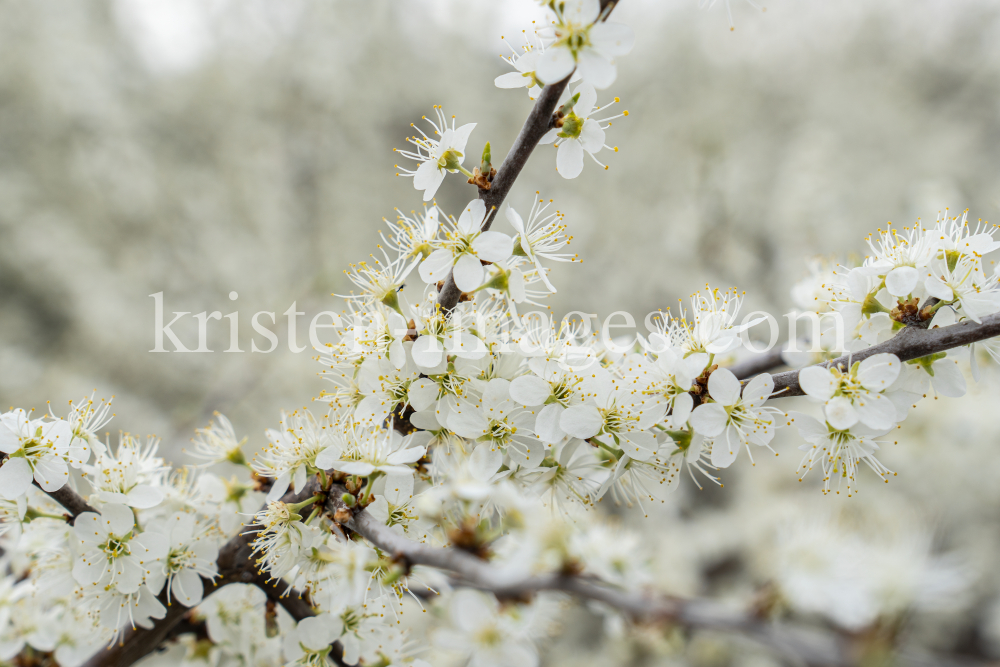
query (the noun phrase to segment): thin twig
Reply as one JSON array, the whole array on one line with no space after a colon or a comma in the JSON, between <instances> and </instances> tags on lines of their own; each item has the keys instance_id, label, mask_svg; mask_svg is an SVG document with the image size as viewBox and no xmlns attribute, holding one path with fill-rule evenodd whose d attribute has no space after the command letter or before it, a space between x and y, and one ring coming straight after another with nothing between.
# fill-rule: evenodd
<instances>
[{"instance_id":1,"label":"thin twig","mask_svg":"<svg viewBox=\"0 0 1000 667\"><path fill-rule=\"evenodd\" d=\"M68 521L72 526L77 517L84 512L88 512L99 513L91 506L67 484L60 488L51 492L41 490L53 500L61 505L67 512L70 517ZM40 485L35 481L34 485L41 489Z\"/></svg>"},{"instance_id":2,"label":"thin twig","mask_svg":"<svg viewBox=\"0 0 1000 667\"><path fill-rule=\"evenodd\" d=\"M315 614L313 609L301 593L278 581L268 581L268 576L257 569L251 546L255 534L244 532L232 538L220 549L217 565L219 576L214 582L208 579L201 580L207 592L213 587L234 583L254 584L266 593L268 598L279 604L297 621ZM152 629L130 628L125 631L121 641L91 657L82 667L127 667L155 650L168 638L175 635L177 626L183 622L188 608L176 603L167 605L165 589L158 598L167 608L166 617L156 621ZM310 497L319 489L318 482L312 480L298 493L287 493L281 500L287 503L294 503ZM342 649L336 644L330 654L338 666L346 667L341 659Z\"/></svg>"},{"instance_id":3,"label":"thin twig","mask_svg":"<svg viewBox=\"0 0 1000 667\"><path fill-rule=\"evenodd\" d=\"M768 372L785 364L782 358L782 347L776 347L767 351L737 362L730 366L726 367L729 370L739 379L743 380L754 376L764 372Z\"/></svg>"},{"instance_id":4,"label":"thin twig","mask_svg":"<svg viewBox=\"0 0 1000 667\"><path fill-rule=\"evenodd\" d=\"M482 226L483 231L489 230L512 186L540 140L553 126L553 115L559 100L568 84L571 74L561 81L545 85L509 152L502 163L488 189L479 188L479 197L484 203L488 212ZM443 310L448 311L453 309L461 297L461 291L454 282L453 274L450 273L439 295L438 303ZM601 20L605 20L620 0L601 0Z\"/></svg>"},{"instance_id":5,"label":"thin twig","mask_svg":"<svg viewBox=\"0 0 1000 667\"><path fill-rule=\"evenodd\" d=\"M410 566L421 565L442 569L452 574L455 584L492 593L502 599L525 599L541 591L563 592L579 599L595 601L621 612L636 622L670 624L690 629L742 634L799 664L828 667L856 667L862 658L851 636L800 625L771 622L750 611L730 607L706 600L687 600L620 589L592 578L558 573L528 576L506 573L466 551L454 548L441 548L415 542L393 531L363 509L351 517L344 525L389 555ZM334 484L325 508L330 515L348 510L339 498L346 489ZM902 655L900 665L922 665L927 657ZM937 665L968 665L977 663L936 656Z\"/></svg>"},{"instance_id":6,"label":"thin twig","mask_svg":"<svg viewBox=\"0 0 1000 667\"><path fill-rule=\"evenodd\" d=\"M1000 335L1000 313L983 317L981 323L967 321L952 325L930 329L908 326L888 341L821 364L827 367L836 366L846 370L851 364L881 353L895 354L901 361L907 361L995 337ZM772 375L775 392L781 392L779 398L805 395L798 380L800 369Z\"/></svg>"}]
</instances>

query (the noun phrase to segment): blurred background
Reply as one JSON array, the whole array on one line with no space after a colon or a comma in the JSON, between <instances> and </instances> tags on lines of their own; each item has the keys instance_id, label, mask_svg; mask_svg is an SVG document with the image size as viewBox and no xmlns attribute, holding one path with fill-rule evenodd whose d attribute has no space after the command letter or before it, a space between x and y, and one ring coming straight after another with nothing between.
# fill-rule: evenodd
<instances>
[{"instance_id":1,"label":"blurred background","mask_svg":"<svg viewBox=\"0 0 1000 667\"><path fill-rule=\"evenodd\" d=\"M420 195L392 166L413 122L439 103L461 123L478 122L468 150L474 156L489 139L498 165L531 106L523 91L498 91L492 79L511 69L499 58L541 12L533 0L281 0L2 1L0 17L0 404L63 411L69 398L114 395L116 418L108 428L163 437L165 456L180 465L191 432L221 410L256 449L281 410L302 407L324 387L310 351L290 353L283 311L297 303L300 345L307 344L306 325L316 312L343 308L330 294L350 289L342 270L375 250L382 217L420 207ZM900 225L969 207L971 218L1000 218L1000 4L986 0L772 0L764 13L732 0L733 32L722 0L702 11L695 0L622 0L614 18L635 27L636 48L619 62L619 79L598 101L618 96L631 114L608 131L607 172L590 162L576 181L558 177L552 148L540 147L507 201L527 210L536 189L564 211L583 265L557 265L553 310L643 314L675 303L706 284L747 290L746 309L784 313L809 256L864 253L864 237L890 220ZM773 455L725 471L725 490L688 485L649 517L658 586L675 593L747 600L762 596L794 614L869 637L899 639L912 653L930 650L984 657L1000 655L1000 484L1000 431L992 417L1000 388L990 375L963 400L924 401L882 461L900 474L889 485L862 473L858 498L821 497L816 478L797 482L796 434L784 433ZM591 613L569 615L562 639L542 656L547 664L774 664L774 657L747 644L699 637L687 643L654 632L621 638ZM228 353L228 321L210 323L209 354L153 354L153 294L159 291L166 311L239 313L242 354ZM272 354L250 353L250 317L259 310L275 312L279 346ZM436 198L446 211L457 212L476 191L452 176ZM196 347L197 330L191 317L173 328L188 347ZM803 520L827 541L796 543Z\"/></svg>"}]
</instances>

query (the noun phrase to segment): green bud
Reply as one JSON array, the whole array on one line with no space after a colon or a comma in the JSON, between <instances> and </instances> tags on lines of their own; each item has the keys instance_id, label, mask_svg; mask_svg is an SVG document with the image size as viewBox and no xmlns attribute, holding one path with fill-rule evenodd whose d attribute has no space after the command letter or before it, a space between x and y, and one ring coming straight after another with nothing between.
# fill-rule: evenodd
<instances>
[{"instance_id":1,"label":"green bud","mask_svg":"<svg viewBox=\"0 0 1000 667\"><path fill-rule=\"evenodd\" d=\"M487 171L491 162L491 148L490 143L491 142L487 141L484 148L482 155L482 164L487 166Z\"/></svg>"},{"instance_id":2,"label":"green bud","mask_svg":"<svg viewBox=\"0 0 1000 667\"><path fill-rule=\"evenodd\" d=\"M354 507L356 504L356 500L355 496L349 493L344 493L341 498L341 500L346 506L350 507Z\"/></svg>"},{"instance_id":3,"label":"green bud","mask_svg":"<svg viewBox=\"0 0 1000 667\"><path fill-rule=\"evenodd\" d=\"M574 96L563 105L560 108L557 113L564 116L570 114L575 104L579 101L580 93L576 93Z\"/></svg>"}]
</instances>

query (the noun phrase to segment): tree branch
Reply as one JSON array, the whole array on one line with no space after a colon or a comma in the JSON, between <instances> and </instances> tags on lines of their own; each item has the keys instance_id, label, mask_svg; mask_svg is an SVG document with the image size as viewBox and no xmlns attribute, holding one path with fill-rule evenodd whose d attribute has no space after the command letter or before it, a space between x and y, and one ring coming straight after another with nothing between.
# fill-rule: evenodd
<instances>
[{"instance_id":1,"label":"tree branch","mask_svg":"<svg viewBox=\"0 0 1000 667\"><path fill-rule=\"evenodd\" d=\"M981 323L967 321L952 325L929 329L909 325L888 341L821 364L826 367L837 366L846 370L851 363L863 360L879 353L893 353L902 361L907 361L991 338L1000 335L1000 312L983 318ZM774 398L780 398L805 395L799 383L799 369L773 375L775 393L782 392Z\"/></svg>"},{"instance_id":2,"label":"tree branch","mask_svg":"<svg viewBox=\"0 0 1000 667\"><path fill-rule=\"evenodd\" d=\"M732 365L727 367L737 378L743 380L784 365L782 357L782 347L779 346L767 351L737 362Z\"/></svg>"},{"instance_id":3,"label":"tree branch","mask_svg":"<svg viewBox=\"0 0 1000 667\"><path fill-rule=\"evenodd\" d=\"M540 140L552 127L553 116L560 97L568 84L571 75L561 81L545 86L520 131L514 143L497 172L488 189L479 188L479 198L484 201L488 212L482 226L483 231L489 230L501 206L519 174ZM453 274L450 273L439 295L438 303L443 310L448 311L452 310L458 302L462 292L454 282ZM601 20L604 21L620 0L601 0Z\"/></svg>"},{"instance_id":4,"label":"tree branch","mask_svg":"<svg viewBox=\"0 0 1000 667\"><path fill-rule=\"evenodd\" d=\"M71 517L68 522L73 525L77 517L84 512L88 512L99 513L91 506L78 494L67 484L53 492L43 491L47 495L53 500L61 505ZM41 488L36 481L34 485Z\"/></svg>"},{"instance_id":5,"label":"tree branch","mask_svg":"<svg viewBox=\"0 0 1000 667\"><path fill-rule=\"evenodd\" d=\"M235 583L246 583L256 585L267 594L268 598L280 604L296 621L314 615L312 607L297 590L291 590L280 581L268 581L267 575L257 570L251 547L254 533L244 532L232 538L220 549L217 567L220 576L213 582L207 578L202 580L207 594L212 587ZM127 667L155 650L168 638L177 634L176 629L184 620L189 609L178 603L167 605L166 589L157 597L167 609L164 619L156 620L152 629L130 628L126 630L120 642L92 656L82 667ZM298 493L288 493L281 500L287 503L299 502L315 494L320 487L314 478ZM336 664L345 667L341 659L342 649L336 644L331 654Z\"/></svg>"},{"instance_id":6,"label":"tree branch","mask_svg":"<svg viewBox=\"0 0 1000 667\"><path fill-rule=\"evenodd\" d=\"M505 198L538 142L550 128L558 100L568 84L569 77L561 81L544 87L513 145L496 174L488 189L479 188L479 198L484 201L488 212L482 226L483 231L489 230ZM438 303L443 310L451 311L458 302L462 292L454 282L453 273L450 273L439 296Z\"/></svg>"},{"instance_id":7,"label":"tree branch","mask_svg":"<svg viewBox=\"0 0 1000 667\"><path fill-rule=\"evenodd\" d=\"M566 593L579 599L596 601L621 612L636 622L673 624L690 629L742 634L788 658L794 663L820 667L857 667L862 657L851 636L799 625L772 622L750 611L732 608L704 600L687 600L623 590L592 578L557 573L531 576L509 575L469 553L455 548L441 548L415 542L391 530L364 510L353 515L344 525L390 555L409 565L423 565L448 571L454 575L456 584L492 593L502 599L523 599L541 591L556 591ZM916 666L925 664L954 665L978 664L933 656L914 656L903 654L899 664ZM344 487L333 485L325 508L330 515L349 510L340 500Z\"/></svg>"}]
</instances>

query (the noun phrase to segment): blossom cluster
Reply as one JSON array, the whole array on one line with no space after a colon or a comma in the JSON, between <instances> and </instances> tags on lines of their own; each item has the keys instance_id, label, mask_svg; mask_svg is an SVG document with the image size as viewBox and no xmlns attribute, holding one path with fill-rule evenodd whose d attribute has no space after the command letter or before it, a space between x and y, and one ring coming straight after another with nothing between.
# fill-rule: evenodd
<instances>
[{"instance_id":1,"label":"blossom cluster","mask_svg":"<svg viewBox=\"0 0 1000 667\"><path fill-rule=\"evenodd\" d=\"M857 266L828 267L816 261L811 275L792 290L800 308L820 318L818 354L808 355L799 352L783 355L793 367L830 359L844 353L853 354L887 341L907 326L945 327L966 321L979 323L985 316L1000 312L1000 274L995 270L987 273L984 256L1000 247L995 237L996 228L981 221L970 226L966 210L960 217L940 213L933 225L916 224L899 232L891 228L867 239L871 253ZM960 398L968 390L960 362L969 361L972 378L980 379L977 344L903 361L893 353L881 353L852 362L846 371L837 366L813 365L800 370L799 381L810 401L822 405L822 419L794 413L794 422L805 441L801 470L821 465L825 490L831 490L831 481L844 482L849 495L856 490L857 465L864 463L887 482L892 473L876 458L881 445L919 400L929 394ZM995 342L985 341L979 344L993 356Z\"/></svg>"},{"instance_id":2,"label":"blossom cluster","mask_svg":"<svg viewBox=\"0 0 1000 667\"><path fill-rule=\"evenodd\" d=\"M424 207L386 222L378 257L345 271L355 290L344 297L346 329L317 355L330 386L310 408L286 413L253 458L223 415L197 433L190 455L203 463L175 470L158 456L158 441L122 434L116 447L96 436L110 418L110 404L88 400L62 417L13 410L0 416L0 531L5 569L0 586L0 660L10 660L28 647L65 666L78 665L131 627L151 627L176 602L205 624L207 638L191 640L188 658L214 664L324 666L335 649L347 664L425 667L424 647L401 624L406 611L448 605L429 635L431 645L480 667L538 664L537 642L551 632L561 608L554 596L501 602L427 567L416 566L348 529L352 518L362 510L399 536L418 544L459 549L487 560L499 575L515 581L534 575L586 575L631 591L651 586L650 558L637 537L595 510L602 501L645 511L688 477L697 485L721 482L719 470L773 449L778 428L796 425L803 455L799 472L820 468L824 491L856 493L861 462L886 481L892 473L875 457L884 438L928 392L960 397L967 387L955 356L939 354L904 361L894 354L864 352L908 326L946 327L1000 312L998 274L987 275L982 256L1000 247L992 228L953 218L870 239L872 255L857 267L821 268L792 291L804 311L838 314L839 337L822 328L819 358L785 355L790 364L807 365L845 352L860 357L843 365L808 365L798 382L820 416L786 412L767 371L744 382L727 367L754 321L739 321L742 293L708 287L692 295L687 310L660 312L653 332L624 351L591 337L586 322L547 320L527 311L555 293L552 263L577 261L564 215L536 192L529 206L490 208L475 198L453 216L433 199L448 173L461 172L487 192L493 172L489 143L475 173L463 167L474 124L458 125L437 106L430 132L411 138L414 187L423 193ZM499 88L527 87L530 96L570 78L543 142L557 145L557 169L566 179L580 175L584 156L607 148L596 94L616 79L615 59L632 49L631 29L608 21L597 0L545 2L551 25L509 61L517 69L496 79ZM312 615L296 620L253 585L229 584L206 598L206 587L219 577L219 550L242 535L252 535L253 566L287 595L302 595ZM64 489L79 493L91 509L69 516L56 502ZM226 478L215 471L235 468L242 474Z\"/></svg>"}]
</instances>

